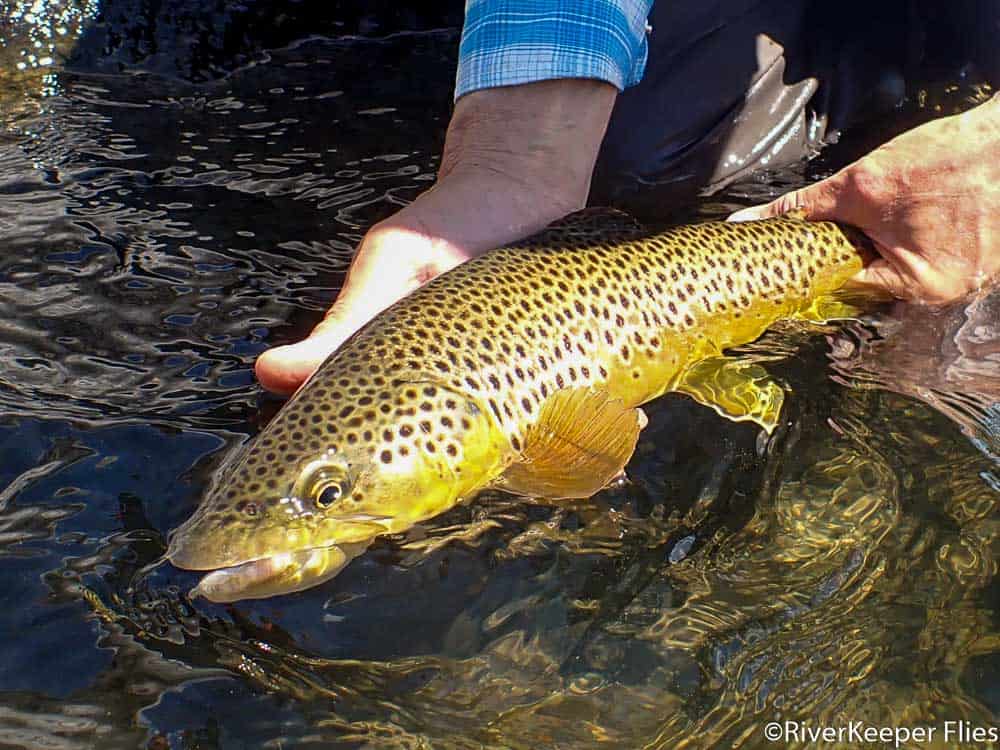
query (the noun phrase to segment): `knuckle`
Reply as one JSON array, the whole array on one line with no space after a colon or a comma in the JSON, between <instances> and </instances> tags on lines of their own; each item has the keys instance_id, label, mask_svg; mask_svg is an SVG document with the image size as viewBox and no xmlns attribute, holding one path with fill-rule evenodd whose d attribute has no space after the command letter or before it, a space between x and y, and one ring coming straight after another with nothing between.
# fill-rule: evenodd
<instances>
[{"instance_id":1,"label":"knuckle","mask_svg":"<svg viewBox=\"0 0 1000 750\"><path fill-rule=\"evenodd\" d=\"M800 209L802 200L800 192L798 190L783 194L775 203L775 212L779 214L783 214Z\"/></svg>"},{"instance_id":2,"label":"knuckle","mask_svg":"<svg viewBox=\"0 0 1000 750\"><path fill-rule=\"evenodd\" d=\"M850 198L871 205L882 205L892 202L896 189L896 181L900 178L899 169L893 170L887 169L882 163L881 154L877 152L854 164L846 170L843 188Z\"/></svg>"}]
</instances>

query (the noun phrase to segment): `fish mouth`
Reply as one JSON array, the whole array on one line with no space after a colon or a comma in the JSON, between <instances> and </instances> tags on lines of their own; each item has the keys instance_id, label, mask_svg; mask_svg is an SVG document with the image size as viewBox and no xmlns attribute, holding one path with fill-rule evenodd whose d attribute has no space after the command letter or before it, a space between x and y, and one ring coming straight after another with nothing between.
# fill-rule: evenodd
<instances>
[{"instance_id":1,"label":"fish mouth","mask_svg":"<svg viewBox=\"0 0 1000 750\"><path fill-rule=\"evenodd\" d=\"M302 590L320 584L333 577L385 531L383 517L355 515L338 524L337 539L317 539L315 535L275 525L257 530L249 536L222 533L219 527L196 515L175 531L164 557L177 568L207 573L191 593L219 603L273 596Z\"/></svg>"},{"instance_id":2,"label":"fish mouth","mask_svg":"<svg viewBox=\"0 0 1000 750\"><path fill-rule=\"evenodd\" d=\"M283 552L297 552L332 546L369 542L382 535L395 532L398 520L395 516L356 513L324 517L319 524L286 524L269 520L253 526L227 523L197 512L170 534L166 556L175 566L189 570L210 570L237 565Z\"/></svg>"},{"instance_id":3,"label":"fish mouth","mask_svg":"<svg viewBox=\"0 0 1000 750\"><path fill-rule=\"evenodd\" d=\"M213 570L203 577L190 593L191 599L200 596L217 603L228 603L241 600L263 598L300 591L320 584L334 577L356 557L364 552L369 542L332 545L280 553Z\"/></svg>"}]
</instances>

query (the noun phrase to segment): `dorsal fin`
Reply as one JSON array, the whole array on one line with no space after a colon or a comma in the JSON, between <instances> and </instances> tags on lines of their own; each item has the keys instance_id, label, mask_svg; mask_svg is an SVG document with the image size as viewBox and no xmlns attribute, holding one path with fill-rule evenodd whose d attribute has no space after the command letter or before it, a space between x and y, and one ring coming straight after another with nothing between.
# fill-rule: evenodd
<instances>
[{"instance_id":1,"label":"dorsal fin","mask_svg":"<svg viewBox=\"0 0 1000 750\"><path fill-rule=\"evenodd\" d=\"M573 244L571 245L586 244L594 241L609 242L632 240L642 236L646 233L645 228L631 216L619 210L608 208L586 208L567 215L551 223L539 232L513 244L534 247Z\"/></svg>"}]
</instances>

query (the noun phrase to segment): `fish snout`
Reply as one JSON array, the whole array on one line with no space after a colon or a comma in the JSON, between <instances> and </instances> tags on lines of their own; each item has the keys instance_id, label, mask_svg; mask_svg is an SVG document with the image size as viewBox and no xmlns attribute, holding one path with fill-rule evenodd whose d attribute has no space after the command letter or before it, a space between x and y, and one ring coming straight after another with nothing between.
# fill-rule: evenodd
<instances>
[{"instance_id":1,"label":"fish snout","mask_svg":"<svg viewBox=\"0 0 1000 750\"><path fill-rule=\"evenodd\" d=\"M196 534L186 533L186 526L178 529L170 540L165 556L170 563L176 567L187 570L210 570L226 566L228 561L235 557L232 553L209 534Z\"/></svg>"},{"instance_id":2,"label":"fish snout","mask_svg":"<svg viewBox=\"0 0 1000 750\"><path fill-rule=\"evenodd\" d=\"M209 516L196 514L178 528L171 536L165 556L175 567L188 570L212 570L236 565L289 549L289 536L284 529L272 524L256 527L233 523L222 523ZM301 547L314 545L301 543Z\"/></svg>"},{"instance_id":3,"label":"fish snout","mask_svg":"<svg viewBox=\"0 0 1000 750\"><path fill-rule=\"evenodd\" d=\"M294 554L299 552L338 545L370 544L377 536L398 531L398 519L393 517L358 513L326 516L320 524L293 526L270 525L254 528L220 525L203 518L194 517L180 527L171 538L165 556L174 566L182 569L200 571L228 568L282 554Z\"/></svg>"}]
</instances>

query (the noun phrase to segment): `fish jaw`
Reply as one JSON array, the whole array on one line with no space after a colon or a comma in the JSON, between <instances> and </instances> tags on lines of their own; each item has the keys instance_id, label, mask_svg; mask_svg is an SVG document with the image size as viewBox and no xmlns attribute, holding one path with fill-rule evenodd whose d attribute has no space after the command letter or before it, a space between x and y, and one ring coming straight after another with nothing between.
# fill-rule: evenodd
<instances>
[{"instance_id":1,"label":"fish jaw","mask_svg":"<svg viewBox=\"0 0 1000 750\"><path fill-rule=\"evenodd\" d=\"M216 519L197 513L177 530L171 540L165 557L178 569L208 572L191 593L219 603L273 596L302 590L322 583L334 577L355 557L363 553L377 536L386 532L386 526L371 519L353 519L336 524L338 534L333 538L315 534L315 530L282 527L272 524L248 534L224 535Z\"/></svg>"},{"instance_id":2,"label":"fish jaw","mask_svg":"<svg viewBox=\"0 0 1000 750\"><path fill-rule=\"evenodd\" d=\"M296 592L319 585L333 578L356 557L366 550L369 543L355 543L308 549L290 553L282 553L240 564L215 570L206 575L191 592L191 598L201 596L215 603L227 603L240 600L264 598Z\"/></svg>"},{"instance_id":3,"label":"fish jaw","mask_svg":"<svg viewBox=\"0 0 1000 750\"><path fill-rule=\"evenodd\" d=\"M237 519L197 512L172 534L165 557L177 567L189 570L204 571L231 567L284 553L296 553L330 546L358 543L370 543L375 537L395 531L392 518L359 514L299 518L282 525L280 516L267 519L258 526L240 526Z\"/></svg>"},{"instance_id":4,"label":"fish jaw","mask_svg":"<svg viewBox=\"0 0 1000 750\"><path fill-rule=\"evenodd\" d=\"M268 533L257 536L255 546L240 549L210 543L214 535L199 532L197 518L191 526L182 527L171 541L166 557L176 568L208 572L191 592L191 598L201 596L218 604L247 599L264 598L303 590L324 583L338 574L348 563L367 549L375 538L385 532L384 526L370 522L341 524L342 539L317 546L305 546L306 534L299 540L285 532L283 537Z\"/></svg>"}]
</instances>

